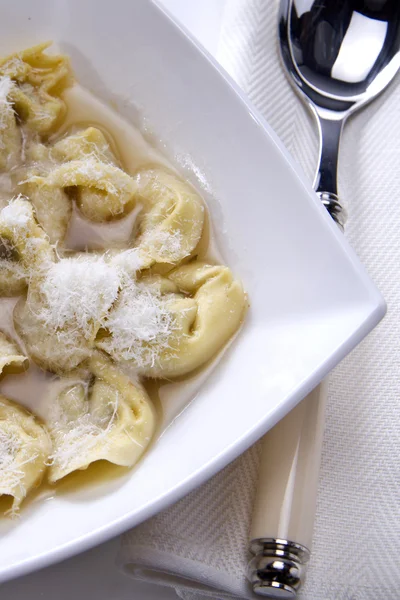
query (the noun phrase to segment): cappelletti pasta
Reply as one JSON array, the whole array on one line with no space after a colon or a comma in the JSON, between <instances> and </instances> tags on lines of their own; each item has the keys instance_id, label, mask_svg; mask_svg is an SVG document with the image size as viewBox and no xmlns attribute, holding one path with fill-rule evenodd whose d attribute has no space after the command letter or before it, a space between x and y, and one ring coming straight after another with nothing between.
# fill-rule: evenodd
<instances>
[{"instance_id":1,"label":"cappelletti pasta","mask_svg":"<svg viewBox=\"0 0 400 600\"><path fill-rule=\"evenodd\" d=\"M241 283L234 279L230 270L226 267L210 265L199 261L195 261L171 271L167 278L144 278L137 287L140 291L122 289L117 302L109 312L105 320L105 327L109 334L97 342L98 347L110 354L118 362L128 362L146 376L168 378L184 375L197 368L206 362L220 350L238 328L243 315L245 304L245 297ZM150 294L152 298L153 322L157 317L161 323L150 332L135 329L136 338L133 345L131 335L125 335L125 328L129 318L129 313L136 315L140 312L141 294Z\"/></svg>"},{"instance_id":2,"label":"cappelletti pasta","mask_svg":"<svg viewBox=\"0 0 400 600\"><path fill-rule=\"evenodd\" d=\"M44 478L52 484L101 460L126 468L135 465L155 435L156 413L146 390L150 378L169 380L189 374L215 358L233 337L243 322L247 301L243 287L228 268L203 257L207 237L205 204L195 189L161 161L141 159L127 167L111 134L103 125L69 120L65 89L75 85L67 56L48 53L46 43L0 59L0 175L9 187L2 187L0 210L0 302L12 302L12 317L3 332L0 322L0 393L22 376L29 384L39 374L45 384L37 398L27 383L21 404L0 394L0 495L11 496L13 515L27 495ZM129 223L128 234L116 246L110 233ZM93 230L102 241L97 251L87 251ZM81 234L80 246L72 246L69 241L78 221Z\"/></svg>"},{"instance_id":3,"label":"cappelletti pasta","mask_svg":"<svg viewBox=\"0 0 400 600\"><path fill-rule=\"evenodd\" d=\"M48 425L53 442L53 452L50 463L49 480L54 482L62 478L72 471L86 469L93 461L104 460L122 466L130 467L135 464L149 443L154 432L155 425L154 410L146 393L138 384L134 384L110 362L97 353L90 358L88 365L89 371L95 380L88 389L81 383L68 388L62 392L55 403Z\"/></svg>"},{"instance_id":4,"label":"cappelletti pasta","mask_svg":"<svg viewBox=\"0 0 400 600\"><path fill-rule=\"evenodd\" d=\"M137 185L136 199L144 205L144 217L140 224L140 230L137 243L144 267L149 267L157 263L177 264L190 255L200 240L204 223L204 206L200 198L192 188L173 174L159 169L146 169L138 172L135 178Z\"/></svg>"}]
</instances>

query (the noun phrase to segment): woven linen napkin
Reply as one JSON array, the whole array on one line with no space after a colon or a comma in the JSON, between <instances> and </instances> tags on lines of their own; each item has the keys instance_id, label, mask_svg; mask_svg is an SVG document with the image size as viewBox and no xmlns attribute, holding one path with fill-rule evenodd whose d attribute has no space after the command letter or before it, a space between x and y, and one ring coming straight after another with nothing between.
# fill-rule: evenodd
<instances>
[{"instance_id":1,"label":"woven linen napkin","mask_svg":"<svg viewBox=\"0 0 400 600\"><path fill-rule=\"evenodd\" d=\"M300 595L302 600L398 600L400 587L398 548L400 537L400 211L400 86L397 81L379 99L351 119L345 128L339 164L339 190L349 212L346 235L387 300L388 315L377 329L335 370L330 379L327 415L312 556L305 585ZM255 598L246 583L247 539L259 465L259 447L258 443L207 483L167 510L126 534L122 540L119 562L133 577L175 587L178 596L187 600L219 599L228 597ZM277 50L277 0L227 0L220 45L217 58L239 84L275 130L311 179L317 158L317 142L315 124L288 84L279 62Z\"/></svg>"}]
</instances>

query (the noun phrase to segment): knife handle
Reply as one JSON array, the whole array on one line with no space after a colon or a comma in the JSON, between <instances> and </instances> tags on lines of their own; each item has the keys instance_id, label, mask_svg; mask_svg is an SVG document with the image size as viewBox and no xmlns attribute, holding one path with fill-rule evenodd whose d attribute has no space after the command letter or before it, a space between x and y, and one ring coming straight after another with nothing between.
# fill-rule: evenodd
<instances>
[{"instance_id":1,"label":"knife handle","mask_svg":"<svg viewBox=\"0 0 400 600\"><path fill-rule=\"evenodd\" d=\"M249 565L249 576L254 592L264 596L272 595L277 598L294 598L304 579L306 564L309 560L315 515L324 426L327 391L327 382L323 382L305 398L271 430L263 437L258 486L250 534L250 550L254 556Z\"/></svg>"}]
</instances>

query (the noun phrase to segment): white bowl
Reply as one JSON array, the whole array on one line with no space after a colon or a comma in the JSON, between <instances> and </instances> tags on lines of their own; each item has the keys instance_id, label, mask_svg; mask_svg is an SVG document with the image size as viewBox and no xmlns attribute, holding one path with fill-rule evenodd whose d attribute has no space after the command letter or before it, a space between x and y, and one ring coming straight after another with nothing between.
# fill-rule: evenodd
<instances>
[{"instance_id":1,"label":"white bowl","mask_svg":"<svg viewBox=\"0 0 400 600\"><path fill-rule=\"evenodd\" d=\"M243 331L184 412L169 427L132 473L94 487L79 488L47 500L28 504L18 522L0 520L0 576L2 580L36 569L85 549L135 525L177 500L240 454L290 410L314 386L375 326L385 313L385 304L354 254L273 132L215 63L154 5L147 1L46 0L34 4L28 0L15 0L2 11L0 47L2 54L51 38L70 56L78 80L107 102L115 101L126 116L149 124L161 145L165 144L170 157L185 166L184 173L196 183L196 174L212 191L207 198L224 259L244 282L252 304Z\"/></svg>"}]
</instances>

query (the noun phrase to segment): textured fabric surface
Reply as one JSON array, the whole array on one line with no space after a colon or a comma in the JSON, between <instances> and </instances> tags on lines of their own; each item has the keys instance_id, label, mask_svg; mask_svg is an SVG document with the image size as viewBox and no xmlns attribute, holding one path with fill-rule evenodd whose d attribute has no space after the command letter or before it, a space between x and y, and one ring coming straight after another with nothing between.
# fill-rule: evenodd
<instances>
[{"instance_id":1,"label":"textured fabric surface","mask_svg":"<svg viewBox=\"0 0 400 600\"><path fill-rule=\"evenodd\" d=\"M400 572L397 548L400 537L400 352L399 348L400 328L400 85L398 79L385 94L349 121L344 132L339 169L339 191L349 213L346 235L387 300L389 313L381 324L335 371L330 378L327 415L312 556L305 585L300 595L302 600L398 600L400 592ZM162 569L187 579L176 591L185 600L215 599L229 596L252 597L245 582L247 536L259 462L259 449L257 445L202 487L165 512L124 536L120 559L124 565L142 565L134 573L154 581L156 576L145 568ZM315 124L288 84L278 60L276 30L277 0L228 0L218 58L269 122L311 179L317 158L317 141ZM221 591L201 591L195 581L205 582ZM159 580L176 586L177 578L158 575Z\"/></svg>"}]
</instances>

